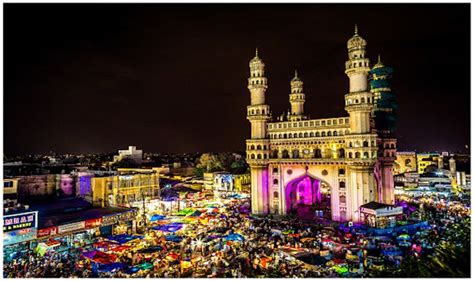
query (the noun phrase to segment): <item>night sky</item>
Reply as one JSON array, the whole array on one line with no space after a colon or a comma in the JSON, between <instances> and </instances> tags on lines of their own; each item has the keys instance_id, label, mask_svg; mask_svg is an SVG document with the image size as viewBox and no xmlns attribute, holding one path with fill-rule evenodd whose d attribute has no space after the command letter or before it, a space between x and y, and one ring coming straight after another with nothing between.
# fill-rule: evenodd
<instances>
[{"instance_id":1,"label":"night sky","mask_svg":"<svg viewBox=\"0 0 474 281\"><path fill-rule=\"evenodd\" d=\"M344 64L347 59L346 41L353 35L355 22L359 27L359 34L368 41L367 53L373 64L380 53L383 63L394 68L393 87L400 106L397 129L399 150L440 151L462 150L470 141L470 4L372 4L301 4L295 5L273 4L174 4L4 4L4 152L6 156L53 151L60 153L95 153L112 152L134 144L146 152L215 152L245 150L245 140L250 134L250 125L246 117L246 107L251 100L247 89L248 63L257 48L265 64L269 86L266 97L275 117L288 109L289 82L296 68L304 83L306 98L305 111L313 118L348 116L344 109L344 95L348 90L348 80L344 72Z\"/></svg>"}]
</instances>

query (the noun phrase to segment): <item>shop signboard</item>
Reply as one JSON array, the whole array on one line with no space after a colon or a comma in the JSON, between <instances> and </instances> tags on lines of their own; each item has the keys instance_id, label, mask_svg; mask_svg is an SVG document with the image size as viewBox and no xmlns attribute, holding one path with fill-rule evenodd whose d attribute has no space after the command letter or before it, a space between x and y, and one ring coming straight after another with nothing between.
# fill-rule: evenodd
<instances>
[{"instance_id":1,"label":"shop signboard","mask_svg":"<svg viewBox=\"0 0 474 281\"><path fill-rule=\"evenodd\" d=\"M51 227L40 229L37 232L37 238L41 238L50 236L54 236L58 234L58 227L54 226L52 227Z\"/></svg>"},{"instance_id":2,"label":"shop signboard","mask_svg":"<svg viewBox=\"0 0 474 281\"><path fill-rule=\"evenodd\" d=\"M112 225L116 224L120 222L124 222L134 220L137 214L137 212L136 210L132 210L127 212L106 216L105 215L102 219L102 226Z\"/></svg>"},{"instance_id":3,"label":"shop signboard","mask_svg":"<svg viewBox=\"0 0 474 281\"><path fill-rule=\"evenodd\" d=\"M8 215L4 216L3 219L3 231L6 232L29 228L37 228L38 212L36 211L32 212L30 212Z\"/></svg>"},{"instance_id":4,"label":"shop signboard","mask_svg":"<svg viewBox=\"0 0 474 281\"><path fill-rule=\"evenodd\" d=\"M84 229L85 227L85 221L80 221L82 222L77 222L64 225L58 226L58 233L61 234L67 232L75 231L77 230Z\"/></svg>"},{"instance_id":5,"label":"shop signboard","mask_svg":"<svg viewBox=\"0 0 474 281\"><path fill-rule=\"evenodd\" d=\"M6 232L4 232L3 243L3 245L10 245L28 241L36 239L37 235L37 231L36 228L32 227L30 228L25 228L17 230Z\"/></svg>"},{"instance_id":6,"label":"shop signboard","mask_svg":"<svg viewBox=\"0 0 474 281\"><path fill-rule=\"evenodd\" d=\"M98 219L94 219L86 220L85 223L85 227L88 228L93 228L100 227L102 223L102 218L96 218Z\"/></svg>"}]
</instances>

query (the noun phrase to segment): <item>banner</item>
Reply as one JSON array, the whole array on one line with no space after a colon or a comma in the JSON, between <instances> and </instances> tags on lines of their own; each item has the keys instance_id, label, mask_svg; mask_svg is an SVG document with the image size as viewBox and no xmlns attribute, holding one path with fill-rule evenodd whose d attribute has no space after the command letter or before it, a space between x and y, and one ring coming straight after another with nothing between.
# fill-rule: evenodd
<instances>
[{"instance_id":1,"label":"banner","mask_svg":"<svg viewBox=\"0 0 474 281\"><path fill-rule=\"evenodd\" d=\"M7 215L3 217L3 231L6 232L18 230L28 228L36 228L37 226L38 213L39 212L35 211L34 212L30 212L10 215Z\"/></svg>"},{"instance_id":2,"label":"banner","mask_svg":"<svg viewBox=\"0 0 474 281\"><path fill-rule=\"evenodd\" d=\"M37 237L40 238L46 237L49 236L53 236L58 234L58 227L54 226L52 227L51 227L40 229L37 232Z\"/></svg>"},{"instance_id":3,"label":"banner","mask_svg":"<svg viewBox=\"0 0 474 281\"><path fill-rule=\"evenodd\" d=\"M62 233L69 232L77 230L84 229L85 227L85 221L81 221L83 222L78 222L65 225L58 226L58 233Z\"/></svg>"},{"instance_id":4,"label":"banner","mask_svg":"<svg viewBox=\"0 0 474 281\"><path fill-rule=\"evenodd\" d=\"M93 228L101 226L102 220L102 218L96 218L98 219L94 219L86 220L85 223L85 227L88 228Z\"/></svg>"}]
</instances>

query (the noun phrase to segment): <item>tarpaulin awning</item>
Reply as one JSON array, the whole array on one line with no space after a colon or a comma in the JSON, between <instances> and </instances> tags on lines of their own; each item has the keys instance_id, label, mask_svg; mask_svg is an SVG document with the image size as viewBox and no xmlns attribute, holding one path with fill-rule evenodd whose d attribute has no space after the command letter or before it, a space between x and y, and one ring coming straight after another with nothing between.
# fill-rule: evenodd
<instances>
[{"instance_id":1,"label":"tarpaulin awning","mask_svg":"<svg viewBox=\"0 0 474 281\"><path fill-rule=\"evenodd\" d=\"M120 234L122 235L109 236L108 239L114 241L118 242L120 244L124 244L129 242L133 240L143 238L143 236L134 235Z\"/></svg>"},{"instance_id":2,"label":"tarpaulin awning","mask_svg":"<svg viewBox=\"0 0 474 281\"><path fill-rule=\"evenodd\" d=\"M160 252L166 250L164 247L160 246L153 246L151 247L139 250L137 251L140 253L151 253Z\"/></svg>"},{"instance_id":3,"label":"tarpaulin awning","mask_svg":"<svg viewBox=\"0 0 474 281\"><path fill-rule=\"evenodd\" d=\"M239 234L235 233L231 233L233 234L230 234L225 237L227 241L243 241L245 240L243 236Z\"/></svg>"},{"instance_id":4,"label":"tarpaulin awning","mask_svg":"<svg viewBox=\"0 0 474 281\"><path fill-rule=\"evenodd\" d=\"M183 224L178 222L174 222L169 224L164 225L160 225L152 227L152 229L160 231L171 232L175 232L183 228Z\"/></svg>"},{"instance_id":5,"label":"tarpaulin awning","mask_svg":"<svg viewBox=\"0 0 474 281\"><path fill-rule=\"evenodd\" d=\"M145 270L153 268L153 264L149 263L144 263L140 264L134 267L141 269L139 270Z\"/></svg>"},{"instance_id":6,"label":"tarpaulin awning","mask_svg":"<svg viewBox=\"0 0 474 281\"><path fill-rule=\"evenodd\" d=\"M164 238L166 238L166 241L170 241L178 243L182 241L184 239L180 236L174 235L168 235Z\"/></svg>"},{"instance_id":7,"label":"tarpaulin awning","mask_svg":"<svg viewBox=\"0 0 474 281\"><path fill-rule=\"evenodd\" d=\"M124 263L114 263L116 262L108 264L103 264L99 266L98 265L97 271L104 272L110 272L115 270L124 268L127 265Z\"/></svg>"},{"instance_id":8,"label":"tarpaulin awning","mask_svg":"<svg viewBox=\"0 0 474 281\"><path fill-rule=\"evenodd\" d=\"M151 215L150 221L153 222L161 220L164 220L165 218L165 216L160 215L156 214L152 216Z\"/></svg>"}]
</instances>

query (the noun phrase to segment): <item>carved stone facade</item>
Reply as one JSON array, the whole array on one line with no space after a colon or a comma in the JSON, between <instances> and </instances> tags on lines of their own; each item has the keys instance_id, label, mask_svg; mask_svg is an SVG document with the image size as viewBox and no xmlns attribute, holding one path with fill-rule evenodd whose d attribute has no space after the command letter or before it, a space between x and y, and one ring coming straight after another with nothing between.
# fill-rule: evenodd
<instances>
[{"instance_id":1,"label":"carved stone facade","mask_svg":"<svg viewBox=\"0 0 474 281\"><path fill-rule=\"evenodd\" d=\"M290 84L291 90L289 97L291 108L286 117L280 117L277 122L272 122L270 107L265 102L267 80L264 75L264 64L257 54L250 62L250 77L247 84L251 95L251 104L247 107L249 120L251 124L251 138L246 141L247 161L251 168L251 184L252 212L256 214L286 214L296 206L311 206L313 211L329 202L329 209L322 207L323 216L338 221L360 221L359 206L372 201L393 204L393 175L385 173L379 160L386 155L389 162L394 157L396 138L387 151L394 154L381 155L380 139L376 131L371 129L373 108L375 100L368 83L369 68L369 59L365 57L366 41L358 35L356 30L354 35L347 43L349 59L346 63L346 74L349 79L349 92L345 96L345 108L350 117L344 117L317 119L308 119L304 112L303 106L306 99L303 89L303 83L296 73Z\"/></svg>"}]
</instances>

